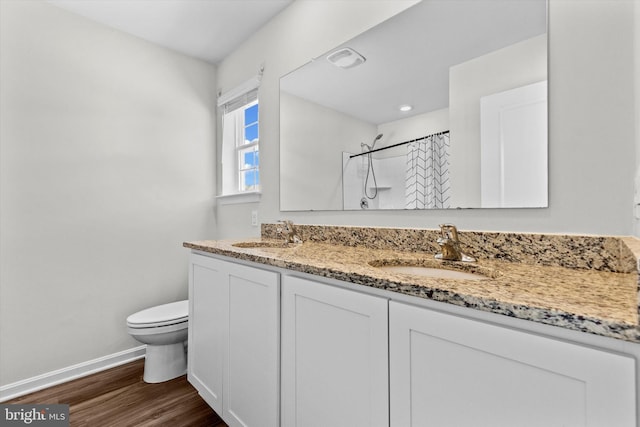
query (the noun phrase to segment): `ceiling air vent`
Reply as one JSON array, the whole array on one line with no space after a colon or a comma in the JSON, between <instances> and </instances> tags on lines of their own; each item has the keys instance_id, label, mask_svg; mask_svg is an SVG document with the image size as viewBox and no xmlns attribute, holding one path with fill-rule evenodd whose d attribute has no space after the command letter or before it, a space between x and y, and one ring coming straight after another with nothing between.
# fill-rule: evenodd
<instances>
[{"instance_id":1,"label":"ceiling air vent","mask_svg":"<svg viewBox=\"0 0 640 427\"><path fill-rule=\"evenodd\" d=\"M345 69L352 68L361 64L365 62L366 60L362 55L350 48L346 47L337 50L331 53L327 56L327 60L334 65L341 68Z\"/></svg>"}]
</instances>

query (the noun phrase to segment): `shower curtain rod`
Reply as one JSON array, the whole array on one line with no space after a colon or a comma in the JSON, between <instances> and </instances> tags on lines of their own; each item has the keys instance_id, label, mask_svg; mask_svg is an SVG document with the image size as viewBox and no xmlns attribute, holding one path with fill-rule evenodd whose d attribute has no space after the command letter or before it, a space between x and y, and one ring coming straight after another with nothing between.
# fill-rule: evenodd
<instances>
[{"instance_id":1,"label":"shower curtain rod","mask_svg":"<svg viewBox=\"0 0 640 427\"><path fill-rule=\"evenodd\" d=\"M350 155L349 159L356 157L384 150L403 145L422 140L430 137L437 136L449 133L449 130L444 131L425 136L417 138L412 140L399 143L369 151L357 154Z\"/></svg>"}]
</instances>

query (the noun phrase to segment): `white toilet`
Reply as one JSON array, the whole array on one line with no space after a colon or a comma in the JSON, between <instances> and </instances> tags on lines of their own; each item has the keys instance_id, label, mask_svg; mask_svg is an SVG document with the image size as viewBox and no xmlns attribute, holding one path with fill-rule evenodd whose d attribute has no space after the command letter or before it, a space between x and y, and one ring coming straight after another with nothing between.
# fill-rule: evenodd
<instances>
[{"instance_id":1,"label":"white toilet","mask_svg":"<svg viewBox=\"0 0 640 427\"><path fill-rule=\"evenodd\" d=\"M157 306L140 311L131 315L127 319L128 332L137 340L147 345L146 351L143 380L148 383L157 383L166 381L185 374L187 366L185 343L188 333L188 300L171 303Z\"/></svg>"}]
</instances>

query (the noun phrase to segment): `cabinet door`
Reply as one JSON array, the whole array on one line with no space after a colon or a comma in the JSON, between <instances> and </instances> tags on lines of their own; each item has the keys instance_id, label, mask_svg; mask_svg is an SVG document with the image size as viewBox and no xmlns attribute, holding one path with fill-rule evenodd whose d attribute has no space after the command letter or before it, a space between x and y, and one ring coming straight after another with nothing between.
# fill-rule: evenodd
<instances>
[{"instance_id":1,"label":"cabinet door","mask_svg":"<svg viewBox=\"0 0 640 427\"><path fill-rule=\"evenodd\" d=\"M327 427L388 426L388 315L387 300L295 277L285 276L282 280L282 427Z\"/></svg>"},{"instance_id":2,"label":"cabinet door","mask_svg":"<svg viewBox=\"0 0 640 427\"><path fill-rule=\"evenodd\" d=\"M227 337L226 323L228 307L228 287L227 276L222 264L217 260L203 256L192 254L190 259L189 282L189 317L188 340L188 380L198 391L203 398L218 414L222 414L223 378L223 366Z\"/></svg>"},{"instance_id":3,"label":"cabinet door","mask_svg":"<svg viewBox=\"0 0 640 427\"><path fill-rule=\"evenodd\" d=\"M279 401L280 289L278 273L226 262L228 290L228 341L225 357L223 412L222 417L230 427L240 426L247 427L275 427L279 425Z\"/></svg>"},{"instance_id":4,"label":"cabinet door","mask_svg":"<svg viewBox=\"0 0 640 427\"><path fill-rule=\"evenodd\" d=\"M391 426L403 427L410 426L523 426L635 426L635 361L629 357L408 305L391 301L389 308Z\"/></svg>"}]
</instances>

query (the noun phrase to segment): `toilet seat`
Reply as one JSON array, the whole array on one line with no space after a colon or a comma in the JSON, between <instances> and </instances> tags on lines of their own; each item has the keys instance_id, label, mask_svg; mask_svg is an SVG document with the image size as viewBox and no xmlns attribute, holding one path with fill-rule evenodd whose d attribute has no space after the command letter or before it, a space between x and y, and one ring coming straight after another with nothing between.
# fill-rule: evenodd
<instances>
[{"instance_id":1,"label":"toilet seat","mask_svg":"<svg viewBox=\"0 0 640 427\"><path fill-rule=\"evenodd\" d=\"M127 326L131 328L153 328L179 324L188 322L188 300L171 303L152 307L130 315L127 319Z\"/></svg>"}]
</instances>

